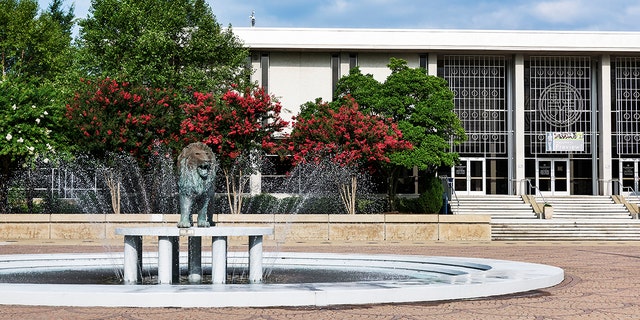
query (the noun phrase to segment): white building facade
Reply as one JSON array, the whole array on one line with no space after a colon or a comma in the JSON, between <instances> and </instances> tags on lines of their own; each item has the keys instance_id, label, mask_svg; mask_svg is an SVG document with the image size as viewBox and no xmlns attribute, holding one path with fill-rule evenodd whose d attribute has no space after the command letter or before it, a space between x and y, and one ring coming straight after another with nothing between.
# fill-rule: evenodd
<instances>
[{"instance_id":1,"label":"white building facade","mask_svg":"<svg viewBox=\"0 0 640 320\"><path fill-rule=\"evenodd\" d=\"M530 192L533 185L544 195L606 195L638 191L640 164L640 32L572 32L526 31L325 29L247 28L235 28L234 32L250 49L254 80L280 99L286 111L285 118L296 115L303 103L319 98L331 100L336 81L357 65L364 74L371 74L379 81L384 81L390 72L387 65L391 57L405 59L410 67L424 67L429 74L445 78L454 94L456 113L462 121L469 140L454 149L461 157L461 163L453 168L443 168L439 174L455 178L453 183L457 194L522 194Z\"/></svg>"}]
</instances>

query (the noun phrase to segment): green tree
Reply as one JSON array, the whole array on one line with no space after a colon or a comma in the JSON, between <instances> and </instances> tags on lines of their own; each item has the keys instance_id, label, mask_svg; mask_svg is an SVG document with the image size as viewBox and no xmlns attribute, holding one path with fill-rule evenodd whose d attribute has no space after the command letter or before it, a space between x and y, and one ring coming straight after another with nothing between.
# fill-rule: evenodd
<instances>
[{"instance_id":1,"label":"green tree","mask_svg":"<svg viewBox=\"0 0 640 320\"><path fill-rule=\"evenodd\" d=\"M0 82L0 136L2 143L0 143L0 212L7 212L7 200L8 182L13 171L25 165L30 168L29 164L39 160L48 163L65 153L69 150L70 142L64 133L64 101L58 97L59 91L50 83L42 84L35 81L28 82L23 80L6 79ZM29 204L31 199L26 199Z\"/></svg>"},{"instance_id":2,"label":"green tree","mask_svg":"<svg viewBox=\"0 0 640 320\"><path fill-rule=\"evenodd\" d=\"M195 91L208 92L223 92L232 83L241 83L247 79L249 70L246 66L248 52L230 28L223 29L217 22L211 10L204 0L92 0L89 17L78 22L81 27L79 40L81 64L90 75L108 77L156 88L190 88Z\"/></svg>"},{"instance_id":3,"label":"green tree","mask_svg":"<svg viewBox=\"0 0 640 320\"><path fill-rule=\"evenodd\" d=\"M72 29L75 23L74 20L75 17L74 12L74 7L72 4L66 12L63 9L63 0L52 0L45 14L49 15L52 20L60 25L62 31L71 38L72 33Z\"/></svg>"},{"instance_id":4,"label":"green tree","mask_svg":"<svg viewBox=\"0 0 640 320\"><path fill-rule=\"evenodd\" d=\"M64 16L72 16L72 8L66 13L59 7L52 11L40 13L37 2L33 0L0 0L0 65L2 72L0 79L0 135L3 141L0 145L0 212L6 212L7 206L8 183L14 170L28 165L38 159L49 161L51 153L61 154L69 148L63 120L64 106L64 99L61 88L56 83L57 79L68 70L71 63L71 37L63 28L59 21L53 18L52 12L56 11Z\"/></svg>"},{"instance_id":5,"label":"green tree","mask_svg":"<svg viewBox=\"0 0 640 320\"><path fill-rule=\"evenodd\" d=\"M52 79L69 68L71 61L70 56L71 36L64 31L59 22L53 19L52 14L39 14L37 1L33 0L0 0L0 62L2 69L2 81L11 76L23 78L35 77L43 79ZM71 9L67 14L73 14Z\"/></svg>"},{"instance_id":6,"label":"green tree","mask_svg":"<svg viewBox=\"0 0 640 320\"><path fill-rule=\"evenodd\" d=\"M349 75L340 79L337 86L335 99L337 104L348 96L352 96L358 103L363 111L391 118L396 122L405 139L412 143L414 148L395 152L389 155L390 162L385 171L389 182L389 192L390 206L394 210L399 169L416 167L420 170L426 170L428 174L434 175L439 166L453 166L458 160L458 154L451 151L452 144L460 144L466 137L462 124L454 112L453 94L445 80L439 77L427 75L426 70L422 68L409 68L404 60L391 58L388 66L392 72L383 83L379 82L370 75L363 75L358 68L352 69Z\"/></svg>"}]
</instances>

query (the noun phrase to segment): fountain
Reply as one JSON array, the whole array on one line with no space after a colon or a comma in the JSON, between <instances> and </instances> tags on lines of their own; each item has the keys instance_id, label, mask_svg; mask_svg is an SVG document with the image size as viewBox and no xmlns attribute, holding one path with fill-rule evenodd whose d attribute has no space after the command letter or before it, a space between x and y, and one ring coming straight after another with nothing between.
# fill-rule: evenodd
<instances>
[{"instance_id":1,"label":"fountain","mask_svg":"<svg viewBox=\"0 0 640 320\"><path fill-rule=\"evenodd\" d=\"M182 218L180 225L149 228L118 228L116 233L124 236L124 252L115 252L84 254L34 254L0 255L0 304L60 306L150 307L246 307L313 306L416 302L474 298L508 294L554 286L564 280L564 270L552 266L521 262L478 258L312 253L263 252L262 237L273 233L273 228L207 226L202 223L202 216L198 217L198 226L191 227L191 217L188 213L188 227ZM227 255L227 240L228 236L246 236L249 240L248 252ZM142 236L158 236L158 252L142 252ZM227 283L228 268L246 271L246 283L233 282ZM188 253L180 253L178 244L180 237L189 237ZM202 237L212 237L211 252L202 251ZM117 280L105 285L104 277L109 274L123 275ZM143 280L142 274L157 275L156 281ZM262 269L266 267L270 276L264 277ZM180 281L180 275L186 275L187 281ZM211 281L204 281L205 276L211 275ZM207 171L212 167L203 166Z\"/></svg>"}]
</instances>

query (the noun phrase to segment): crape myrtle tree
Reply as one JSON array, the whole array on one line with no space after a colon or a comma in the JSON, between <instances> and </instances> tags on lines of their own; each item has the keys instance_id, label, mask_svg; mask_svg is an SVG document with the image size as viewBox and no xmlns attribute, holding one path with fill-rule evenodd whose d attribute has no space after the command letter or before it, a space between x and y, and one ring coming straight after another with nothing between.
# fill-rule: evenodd
<instances>
[{"instance_id":1,"label":"crape myrtle tree","mask_svg":"<svg viewBox=\"0 0 640 320\"><path fill-rule=\"evenodd\" d=\"M118 157L113 157L113 153L124 153L136 159L143 167L149 165L153 157L173 158L179 144L178 129L183 118L176 93L169 89L156 89L106 78L97 80L82 79L71 101L66 108L66 118L72 129L70 136L74 138L81 150L99 159L106 159L106 167L102 171L107 185L111 193L112 208L115 214L120 213L120 194L122 179L122 173L117 162Z\"/></svg>"},{"instance_id":2,"label":"crape myrtle tree","mask_svg":"<svg viewBox=\"0 0 640 320\"><path fill-rule=\"evenodd\" d=\"M424 68L409 68L404 60L391 58L388 66L392 72L383 82L376 81L371 74L363 75L358 68L352 69L349 74L339 80L336 90L336 101L353 98L357 101L363 112L391 118L397 124L405 139L412 143L413 148L400 151L389 154L389 160L383 171L387 174L390 206L394 211L399 169L416 167L420 170L425 170L428 175L434 176L439 166L453 166L458 160L458 154L451 151L452 146L461 143L466 137L461 121L454 112L453 94L445 79L427 74Z\"/></svg>"},{"instance_id":3,"label":"crape myrtle tree","mask_svg":"<svg viewBox=\"0 0 640 320\"><path fill-rule=\"evenodd\" d=\"M228 89L231 83L240 83L247 79L250 71L246 66L247 50L229 28L222 28L218 23L210 8L204 0L92 0L88 18L79 21L81 29L79 34L80 60L84 71L90 75L108 77L156 88L190 88L195 91L220 93Z\"/></svg>"},{"instance_id":4,"label":"crape myrtle tree","mask_svg":"<svg viewBox=\"0 0 640 320\"><path fill-rule=\"evenodd\" d=\"M361 112L356 101L348 96L341 100L342 104L334 110L329 104L318 101L306 104L294 123L292 132L289 136L287 151L291 153L294 165L307 162L319 163L326 158L330 158L332 162L344 168L351 169L346 172L358 172L364 170L372 172L378 171L386 163L391 162L390 155L397 152L410 151L412 147L411 143L403 139L402 133L391 119ZM341 199L348 214L356 214L357 175L349 173L346 181L338 181Z\"/></svg>"},{"instance_id":5,"label":"crape myrtle tree","mask_svg":"<svg viewBox=\"0 0 640 320\"><path fill-rule=\"evenodd\" d=\"M60 6L59 1L53 1L48 10L40 11L36 0L0 0L0 134L1 138L0 149L0 212L8 212L8 194L9 182L14 172L20 168L32 169L35 162L39 160L48 162L53 154L61 155L70 148L62 120L64 112L63 90L57 84L57 80L70 66L71 42L70 31L62 21L73 15L73 7L66 12ZM28 191L26 199L28 208L32 210L32 199ZM30 190L30 181L26 181L25 189Z\"/></svg>"},{"instance_id":6,"label":"crape myrtle tree","mask_svg":"<svg viewBox=\"0 0 640 320\"><path fill-rule=\"evenodd\" d=\"M270 96L261 87L246 87L241 91L232 89L219 96L209 93L194 92L192 102L182 105L187 117L182 123L180 132L185 143L200 141L210 146L218 158L218 163L224 176L228 202L232 215L241 213L243 197L249 176L258 170L258 163L264 151L271 153L275 152L278 145L275 137L289 124L280 117L281 105L275 98Z\"/></svg>"}]
</instances>

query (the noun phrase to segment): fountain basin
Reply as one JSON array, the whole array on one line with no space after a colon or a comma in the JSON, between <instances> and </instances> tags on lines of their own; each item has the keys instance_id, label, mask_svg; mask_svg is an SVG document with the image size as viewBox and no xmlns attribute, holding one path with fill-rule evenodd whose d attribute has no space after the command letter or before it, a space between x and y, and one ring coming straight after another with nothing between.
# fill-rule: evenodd
<instances>
[{"instance_id":1,"label":"fountain basin","mask_svg":"<svg viewBox=\"0 0 640 320\"><path fill-rule=\"evenodd\" d=\"M546 288L560 283L564 278L563 270L554 266L503 260L453 257L433 257L402 255L378 255L280 252L264 254L264 268L279 268L341 269L346 272L379 273L387 274L386 281L366 278L345 282L286 283L173 285L134 285L55 284L0 283L0 304L59 306L141 307L266 307L289 306L316 306L387 303L401 303L474 298L508 294ZM76 271L81 278L83 270L114 268L121 271L124 257L122 253L104 253L100 254L62 254L8 255L0 256L0 282L15 273L27 270L34 273L48 271ZM247 261L247 253L230 253L228 263L230 267L241 267ZM157 253L146 253L143 258L145 265L157 263ZM212 259L204 253L203 260ZM180 260L186 260L182 254Z\"/></svg>"}]
</instances>

